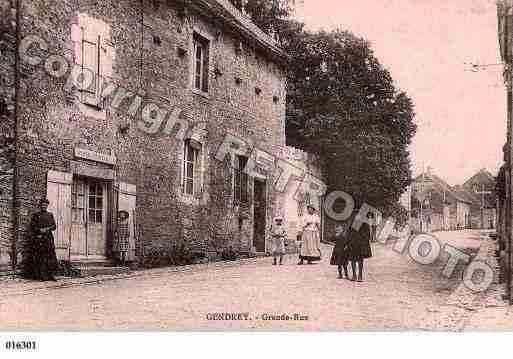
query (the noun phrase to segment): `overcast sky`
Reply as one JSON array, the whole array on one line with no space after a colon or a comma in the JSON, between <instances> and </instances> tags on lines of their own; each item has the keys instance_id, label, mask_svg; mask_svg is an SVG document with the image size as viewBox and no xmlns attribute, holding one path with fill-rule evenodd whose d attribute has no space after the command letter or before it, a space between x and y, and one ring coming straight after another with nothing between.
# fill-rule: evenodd
<instances>
[{"instance_id":1,"label":"overcast sky","mask_svg":"<svg viewBox=\"0 0 513 359\"><path fill-rule=\"evenodd\" d=\"M495 0L305 0L297 16L304 21L309 29L333 29L339 27L369 39L378 59L391 73L398 87L407 92L414 102L418 129L410 149L414 174L421 173L423 164L432 167L435 173L444 178L452 185L461 183L480 169L487 168L495 175L502 161L502 147L506 139L506 96L502 78L502 66L489 66L483 71L473 73L465 63L496 64L500 62L498 47L496 9Z\"/></svg>"}]
</instances>

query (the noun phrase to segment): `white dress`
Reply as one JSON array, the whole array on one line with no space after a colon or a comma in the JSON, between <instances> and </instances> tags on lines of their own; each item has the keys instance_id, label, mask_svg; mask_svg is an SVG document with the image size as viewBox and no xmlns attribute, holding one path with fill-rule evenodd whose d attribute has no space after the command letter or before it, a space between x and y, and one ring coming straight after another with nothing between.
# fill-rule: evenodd
<instances>
[{"instance_id":1,"label":"white dress","mask_svg":"<svg viewBox=\"0 0 513 359\"><path fill-rule=\"evenodd\" d=\"M270 233L271 237L271 242L272 246L271 251L274 254L285 254L285 245L286 231L284 226L275 224L273 225L272 225Z\"/></svg>"},{"instance_id":2,"label":"white dress","mask_svg":"<svg viewBox=\"0 0 513 359\"><path fill-rule=\"evenodd\" d=\"M302 221L302 235L300 253L300 259L311 261L317 261L321 259L319 228L320 228L320 219L318 215L314 214L304 214Z\"/></svg>"}]
</instances>

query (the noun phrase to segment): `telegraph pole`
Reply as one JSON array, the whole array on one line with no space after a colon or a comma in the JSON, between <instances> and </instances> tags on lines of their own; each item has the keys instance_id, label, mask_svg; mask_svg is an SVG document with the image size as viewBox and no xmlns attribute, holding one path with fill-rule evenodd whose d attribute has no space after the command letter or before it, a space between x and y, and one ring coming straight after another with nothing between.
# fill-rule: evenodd
<instances>
[{"instance_id":1,"label":"telegraph pole","mask_svg":"<svg viewBox=\"0 0 513 359\"><path fill-rule=\"evenodd\" d=\"M489 191L485 191L484 186L484 184L482 184L481 187L481 191L476 190L475 193L479 195L481 195L481 229L484 229L484 208L485 198L485 194L490 194L493 192Z\"/></svg>"}]
</instances>

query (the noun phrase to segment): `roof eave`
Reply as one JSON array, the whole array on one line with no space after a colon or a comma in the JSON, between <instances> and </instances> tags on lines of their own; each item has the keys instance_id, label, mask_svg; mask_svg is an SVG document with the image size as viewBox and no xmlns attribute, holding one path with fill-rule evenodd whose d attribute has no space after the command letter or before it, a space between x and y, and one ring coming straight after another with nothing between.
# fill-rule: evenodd
<instances>
[{"instance_id":1,"label":"roof eave","mask_svg":"<svg viewBox=\"0 0 513 359\"><path fill-rule=\"evenodd\" d=\"M252 42L257 47L271 57L275 61L283 65L288 60L288 56L279 46L277 42L261 30L248 18L244 15L226 0L196 0L188 4L201 12L207 12L207 15L214 15L226 25L228 25L233 33L241 35Z\"/></svg>"}]
</instances>

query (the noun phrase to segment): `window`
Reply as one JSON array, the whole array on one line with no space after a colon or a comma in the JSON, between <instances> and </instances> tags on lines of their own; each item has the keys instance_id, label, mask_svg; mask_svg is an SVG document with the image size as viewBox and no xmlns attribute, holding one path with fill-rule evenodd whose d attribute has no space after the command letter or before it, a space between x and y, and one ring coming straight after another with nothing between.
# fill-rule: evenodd
<instances>
[{"instance_id":1,"label":"window","mask_svg":"<svg viewBox=\"0 0 513 359\"><path fill-rule=\"evenodd\" d=\"M248 161L248 158L244 156L239 156L237 155L235 159L234 174L234 201L241 203L248 203L248 175L244 171Z\"/></svg>"},{"instance_id":2,"label":"window","mask_svg":"<svg viewBox=\"0 0 513 359\"><path fill-rule=\"evenodd\" d=\"M79 181L73 181L72 190L72 223L85 223L85 186L83 182Z\"/></svg>"},{"instance_id":3,"label":"window","mask_svg":"<svg viewBox=\"0 0 513 359\"><path fill-rule=\"evenodd\" d=\"M208 93L208 85L209 63L209 41L206 39L195 33L193 39L194 49L193 72L193 88L202 92Z\"/></svg>"},{"instance_id":4,"label":"window","mask_svg":"<svg viewBox=\"0 0 513 359\"><path fill-rule=\"evenodd\" d=\"M201 145L192 140L188 139L185 141L184 150L183 175L183 193L189 195L194 195L197 184L196 182L198 177L196 173L199 169L199 165L198 161L199 157L199 150Z\"/></svg>"},{"instance_id":5,"label":"window","mask_svg":"<svg viewBox=\"0 0 513 359\"><path fill-rule=\"evenodd\" d=\"M88 206L88 216L89 214L88 221L90 223L103 223L103 186L99 183L89 183L89 192L88 197L89 201Z\"/></svg>"},{"instance_id":6,"label":"window","mask_svg":"<svg viewBox=\"0 0 513 359\"><path fill-rule=\"evenodd\" d=\"M235 7L240 11L244 10L243 9L243 1L241 0L230 0L230 1L234 6Z\"/></svg>"},{"instance_id":7,"label":"window","mask_svg":"<svg viewBox=\"0 0 513 359\"><path fill-rule=\"evenodd\" d=\"M100 72L101 52L101 37L99 36L92 38L87 38L87 40L83 34L82 39L81 53L82 51L82 70L87 79L85 84L90 85L86 88L81 88L82 96L82 103L100 107L100 80L101 76ZM92 79L89 81L88 77L92 75Z\"/></svg>"}]
</instances>

